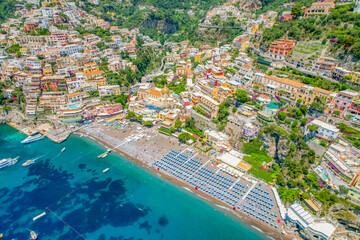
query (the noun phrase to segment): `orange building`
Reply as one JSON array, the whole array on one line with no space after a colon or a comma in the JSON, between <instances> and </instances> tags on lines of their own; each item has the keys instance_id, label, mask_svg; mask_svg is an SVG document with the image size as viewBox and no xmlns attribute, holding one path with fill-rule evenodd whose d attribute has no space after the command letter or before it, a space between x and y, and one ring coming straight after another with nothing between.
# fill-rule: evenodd
<instances>
[{"instance_id":1,"label":"orange building","mask_svg":"<svg viewBox=\"0 0 360 240\"><path fill-rule=\"evenodd\" d=\"M35 24L31 22L27 22L26 24L25 22L24 29L26 33L27 33L35 29Z\"/></svg>"},{"instance_id":2,"label":"orange building","mask_svg":"<svg viewBox=\"0 0 360 240\"><path fill-rule=\"evenodd\" d=\"M269 53L269 57L277 59L284 60L286 57L292 50L296 43L296 41L287 39L278 39L280 40L275 40L270 46Z\"/></svg>"},{"instance_id":3,"label":"orange building","mask_svg":"<svg viewBox=\"0 0 360 240\"><path fill-rule=\"evenodd\" d=\"M306 10L304 17L307 17L311 15L317 15L328 14L330 10L330 8L335 8L335 3L333 2L328 1L326 2L317 2L313 3L311 7Z\"/></svg>"}]
</instances>

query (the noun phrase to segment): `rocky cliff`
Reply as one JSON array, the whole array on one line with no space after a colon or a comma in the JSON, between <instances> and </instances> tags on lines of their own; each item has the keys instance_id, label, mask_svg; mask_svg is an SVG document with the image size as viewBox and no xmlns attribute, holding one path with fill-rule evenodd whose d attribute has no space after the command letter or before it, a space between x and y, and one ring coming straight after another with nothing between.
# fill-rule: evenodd
<instances>
[{"instance_id":1,"label":"rocky cliff","mask_svg":"<svg viewBox=\"0 0 360 240\"><path fill-rule=\"evenodd\" d=\"M360 227L360 220L358 217L360 213L359 210L356 209L351 206L345 206L342 204L336 204L330 209L329 214L330 212L329 217L334 219L344 226L346 230L355 231L357 231ZM346 237L345 239L360 239L360 236L352 233L350 232L342 231L348 235L348 236L342 234L341 236Z\"/></svg>"},{"instance_id":2,"label":"rocky cliff","mask_svg":"<svg viewBox=\"0 0 360 240\"><path fill-rule=\"evenodd\" d=\"M259 136L259 139L264 142L264 146L269 156L279 162L283 162L284 160L287 156L290 149L287 146L287 138L285 138L285 136L275 133L270 133L268 134L263 134Z\"/></svg>"},{"instance_id":3,"label":"rocky cliff","mask_svg":"<svg viewBox=\"0 0 360 240\"><path fill-rule=\"evenodd\" d=\"M259 0L233 0L232 3L239 3L239 6L244 9L250 10L259 9L262 7L262 2Z\"/></svg>"},{"instance_id":4,"label":"rocky cliff","mask_svg":"<svg viewBox=\"0 0 360 240\"><path fill-rule=\"evenodd\" d=\"M178 30L178 26L174 23L172 23L163 19L148 18L143 22L142 27L152 29L164 34L173 34Z\"/></svg>"},{"instance_id":5,"label":"rocky cliff","mask_svg":"<svg viewBox=\"0 0 360 240\"><path fill-rule=\"evenodd\" d=\"M2 112L0 114L0 124L3 124L12 122L18 124L20 124L22 121L22 117L15 111L8 111L8 113Z\"/></svg>"}]
</instances>

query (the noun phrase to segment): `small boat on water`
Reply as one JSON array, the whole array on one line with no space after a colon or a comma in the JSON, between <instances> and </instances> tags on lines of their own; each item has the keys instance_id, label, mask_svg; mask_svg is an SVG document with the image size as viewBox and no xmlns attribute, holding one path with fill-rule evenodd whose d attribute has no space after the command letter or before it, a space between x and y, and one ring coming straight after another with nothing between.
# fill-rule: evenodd
<instances>
[{"instance_id":1,"label":"small boat on water","mask_svg":"<svg viewBox=\"0 0 360 240\"><path fill-rule=\"evenodd\" d=\"M30 165L36 162L33 160L27 160L26 162L21 165L25 167Z\"/></svg>"},{"instance_id":2,"label":"small boat on water","mask_svg":"<svg viewBox=\"0 0 360 240\"><path fill-rule=\"evenodd\" d=\"M33 218L33 221L35 221L40 218L46 215L46 213L44 212L42 213L37 216Z\"/></svg>"},{"instance_id":3,"label":"small boat on water","mask_svg":"<svg viewBox=\"0 0 360 240\"><path fill-rule=\"evenodd\" d=\"M37 238L37 234L33 231L31 231L30 234L31 239L36 240Z\"/></svg>"},{"instance_id":4,"label":"small boat on water","mask_svg":"<svg viewBox=\"0 0 360 240\"><path fill-rule=\"evenodd\" d=\"M17 163L19 156L15 158L9 158L0 160L0 169L4 168L5 167L11 166Z\"/></svg>"},{"instance_id":5,"label":"small boat on water","mask_svg":"<svg viewBox=\"0 0 360 240\"><path fill-rule=\"evenodd\" d=\"M98 156L98 158L105 158L107 156L108 152L106 152Z\"/></svg>"},{"instance_id":6,"label":"small boat on water","mask_svg":"<svg viewBox=\"0 0 360 240\"><path fill-rule=\"evenodd\" d=\"M39 133L40 134L38 134L31 136L28 137L22 141L21 142L21 143L26 144L32 143L43 139L44 137L43 135Z\"/></svg>"},{"instance_id":7,"label":"small boat on water","mask_svg":"<svg viewBox=\"0 0 360 240\"><path fill-rule=\"evenodd\" d=\"M103 170L103 173L107 172L109 169L110 168L107 168Z\"/></svg>"},{"instance_id":8,"label":"small boat on water","mask_svg":"<svg viewBox=\"0 0 360 240\"><path fill-rule=\"evenodd\" d=\"M65 146L61 151L62 152L64 152L66 150Z\"/></svg>"}]
</instances>

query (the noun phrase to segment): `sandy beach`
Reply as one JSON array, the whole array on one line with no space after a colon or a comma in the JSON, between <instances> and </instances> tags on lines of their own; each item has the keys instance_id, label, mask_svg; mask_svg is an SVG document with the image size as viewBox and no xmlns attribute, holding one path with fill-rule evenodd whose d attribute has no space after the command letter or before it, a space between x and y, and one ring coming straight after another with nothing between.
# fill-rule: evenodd
<instances>
[{"instance_id":1,"label":"sandy beach","mask_svg":"<svg viewBox=\"0 0 360 240\"><path fill-rule=\"evenodd\" d=\"M131 128L117 132L112 129L101 124L94 124L96 125L86 127L77 132L87 136L118 153L148 169L162 178L188 190L200 197L211 203L216 207L221 209L232 216L238 218L239 220L248 224L256 229L261 231L273 239L293 239L295 236L285 235L281 235L281 227L276 229L267 225L255 218L249 216L243 212L238 210L233 210L232 207L220 200L200 190L196 190L193 186L173 176L167 172L155 169L151 166L157 159L163 157L171 149L176 149L184 151L189 147L187 146L182 146L172 137L164 135L158 133L156 126L150 129L146 129L146 133L150 138L149 140L137 141L127 143L123 140L125 139L133 134L137 134L135 126ZM192 152L197 149L191 148Z\"/></svg>"}]
</instances>

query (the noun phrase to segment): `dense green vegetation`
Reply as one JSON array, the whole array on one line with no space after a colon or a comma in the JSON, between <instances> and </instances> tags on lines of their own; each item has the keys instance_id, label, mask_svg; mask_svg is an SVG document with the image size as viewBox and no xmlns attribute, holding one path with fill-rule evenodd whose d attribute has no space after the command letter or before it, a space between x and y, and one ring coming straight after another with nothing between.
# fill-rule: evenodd
<instances>
[{"instance_id":1,"label":"dense green vegetation","mask_svg":"<svg viewBox=\"0 0 360 240\"><path fill-rule=\"evenodd\" d=\"M247 143L244 143L243 146L243 151L244 153L249 155L254 154L267 156L266 149L264 148L262 148L263 143L259 138L255 138L255 139Z\"/></svg>"},{"instance_id":2,"label":"dense green vegetation","mask_svg":"<svg viewBox=\"0 0 360 240\"><path fill-rule=\"evenodd\" d=\"M218 124L219 128L219 130L223 130L227 124L228 120L229 112L230 102L230 98L227 98L226 100L220 103L218 111L217 118L214 122Z\"/></svg>"},{"instance_id":3,"label":"dense green vegetation","mask_svg":"<svg viewBox=\"0 0 360 240\"><path fill-rule=\"evenodd\" d=\"M128 87L136 82L139 82L144 75L149 71L153 70L159 63L161 59L162 55L161 54L157 54L150 48L142 48L141 50L137 51L136 55L136 59L131 59L126 51L121 53L122 58L131 61L138 68L135 71L130 68L116 72L107 72L107 80L109 84L117 84L120 86L124 86ZM106 69L102 69L106 71Z\"/></svg>"},{"instance_id":4,"label":"dense green vegetation","mask_svg":"<svg viewBox=\"0 0 360 240\"><path fill-rule=\"evenodd\" d=\"M167 134L171 135L173 133L171 131L163 127L160 127L158 130Z\"/></svg>"},{"instance_id":5,"label":"dense green vegetation","mask_svg":"<svg viewBox=\"0 0 360 240\"><path fill-rule=\"evenodd\" d=\"M15 9L16 11L15 5L19 3L18 1L10 0L0 0L0 23L4 22L5 21L10 17L14 17Z\"/></svg>"},{"instance_id":6,"label":"dense green vegetation","mask_svg":"<svg viewBox=\"0 0 360 240\"><path fill-rule=\"evenodd\" d=\"M185 128L187 131L200 137L200 138L204 138L205 136L204 132L195 127L195 120L191 118L187 118L185 121Z\"/></svg>"},{"instance_id":7,"label":"dense green vegetation","mask_svg":"<svg viewBox=\"0 0 360 240\"><path fill-rule=\"evenodd\" d=\"M342 133L355 134L360 134L360 131L357 130L343 123L339 123L339 128Z\"/></svg>"},{"instance_id":8,"label":"dense green vegetation","mask_svg":"<svg viewBox=\"0 0 360 240\"><path fill-rule=\"evenodd\" d=\"M117 95L111 96L110 100L115 102L116 103L121 103L123 108L123 109L127 108L127 103L128 95L126 95L123 93L119 94L121 95Z\"/></svg>"},{"instance_id":9,"label":"dense green vegetation","mask_svg":"<svg viewBox=\"0 0 360 240\"><path fill-rule=\"evenodd\" d=\"M129 111L128 110L126 118L137 121L142 121L143 117L143 115L136 115L135 112Z\"/></svg>"},{"instance_id":10,"label":"dense green vegetation","mask_svg":"<svg viewBox=\"0 0 360 240\"><path fill-rule=\"evenodd\" d=\"M339 127L340 131L345 135L343 137L348 141L352 143L356 148L360 149L360 131L349 126L343 123L339 123Z\"/></svg>"},{"instance_id":11,"label":"dense green vegetation","mask_svg":"<svg viewBox=\"0 0 360 240\"><path fill-rule=\"evenodd\" d=\"M189 133L183 132L181 133L180 133L178 137L179 141L184 142L185 142L191 139L192 137Z\"/></svg>"},{"instance_id":12,"label":"dense green vegetation","mask_svg":"<svg viewBox=\"0 0 360 240\"><path fill-rule=\"evenodd\" d=\"M246 156L244 157L244 161L245 161L252 165L248 172L261 179L265 180L265 181L270 183L274 182L274 177L277 173L278 170L273 168L267 169L263 167L264 162L266 164L271 163L272 159L267 154L266 149L262 147L263 143L259 138L255 138L255 139L247 143L243 143L243 151L245 154L249 154L251 156Z\"/></svg>"},{"instance_id":13,"label":"dense green vegetation","mask_svg":"<svg viewBox=\"0 0 360 240\"><path fill-rule=\"evenodd\" d=\"M273 181L272 173L265 170L259 167L255 166L254 166L249 169L248 173L250 173L257 177L266 181L267 182L272 183Z\"/></svg>"},{"instance_id":14,"label":"dense green vegetation","mask_svg":"<svg viewBox=\"0 0 360 240\"><path fill-rule=\"evenodd\" d=\"M244 156L244 161L245 161L254 166L262 166L264 162L265 163L270 163L272 160L273 159L265 155L261 154L252 153L251 156Z\"/></svg>"}]
</instances>

